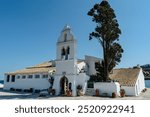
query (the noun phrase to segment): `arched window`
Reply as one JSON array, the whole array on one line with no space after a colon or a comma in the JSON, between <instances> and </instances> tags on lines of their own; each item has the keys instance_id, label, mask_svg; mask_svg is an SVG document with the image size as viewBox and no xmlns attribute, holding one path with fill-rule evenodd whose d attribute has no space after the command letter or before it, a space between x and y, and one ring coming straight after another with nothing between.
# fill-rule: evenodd
<instances>
[{"instance_id":1,"label":"arched window","mask_svg":"<svg viewBox=\"0 0 150 117\"><path fill-rule=\"evenodd\" d=\"M11 81L10 80L10 75L7 75L7 82Z\"/></svg>"},{"instance_id":2,"label":"arched window","mask_svg":"<svg viewBox=\"0 0 150 117\"><path fill-rule=\"evenodd\" d=\"M65 32L64 37L64 42L68 41L67 40L67 34Z\"/></svg>"},{"instance_id":3,"label":"arched window","mask_svg":"<svg viewBox=\"0 0 150 117\"><path fill-rule=\"evenodd\" d=\"M64 56L65 54L65 48L63 47L61 51L61 55Z\"/></svg>"},{"instance_id":4,"label":"arched window","mask_svg":"<svg viewBox=\"0 0 150 117\"><path fill-rule=\"evenodd\" d=\"M69 46L66 48L65 59L66 60L70 59L69 58L70 48Z\"/></svg>"},{"instance_id":5,"label":"arched window","mask_svg":"<svg viewBox=\"0 0 150 117\"><path fill-rule=\"evenodd\" d=\"M63 47L61 51L61 57L63 60L66 54L65 48Z\"/></svg>"},{"instance_id":6,"label":"arched window","mask_svg":"<svg viewBox=\"0 0 150 117\"><path fill-rule=\"evenodd\" d=\"M68 45L67 50L67 54L70 54L70 47Z\"/></svg>"}]
</instances>

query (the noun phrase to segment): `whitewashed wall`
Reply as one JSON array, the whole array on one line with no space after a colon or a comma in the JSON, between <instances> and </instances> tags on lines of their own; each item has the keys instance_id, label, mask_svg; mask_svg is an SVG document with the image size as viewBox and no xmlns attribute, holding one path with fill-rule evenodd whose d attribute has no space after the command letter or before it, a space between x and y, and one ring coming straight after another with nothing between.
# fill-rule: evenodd
<instances>
[{"instance_id":1,"label":"whitewashed wall","mask_svg":"<svg viewBox=\"0 0 150 117\"><path fill-rule=\"evenodd\" d=\"M114 92L119 96L120 96L120 84L117 82L96 82L98 83L94 83L94 87L95 91L97 89L99 89L100 95L104 95L102 94L107 93L108 96L112 96L113 91Z\"/></svg>"},{"instance_id":2,"label":"whitewashed wall","mask_svg":"<svg viewBox=\"0 0 150 117\"><path fill-rule=\"evenodd\" d=\"M78 64L77 67L77 74L81 72L81 69L84 69L85 71L85 66L86 66L85 62L82 62Z\"/></svg>"},{"instance_id":3,"label":"whitewashed wall","mask_svg":"<svg viewBox=\"0 0 150 117\"><path fill-rule=\"evenodd\" d=\"M125 95L130 96L136 96L136 93L135 86L131 87L127 86L120 86L122 87L120 88L125 90Z\"/></svg>"},{"instance_id":4,"label":"whitewashed wall","mask_svg":"<svg viewBox=\"0 0 150 117\"><path fill-rule=\"evenodd\" d=\"M87 86L87 82L89 79L89 78L85 73L81 73L79 74L74 75L68 74L65 75L65 76L68 80L68 84L71 83L72 83L72 90L73 96L77 96L76 89L78 85L81 85L83 89L83 93L85 93ZM56 75L55 78L53 87L56 91L56 95L59 95L60 93L60 81L63 76L59 75Z\"/></svg>"},{"instance_id":5,"label":"whitewashed wall","mask_svg":"<svg viewBox=\"0 0 150 117\"><path fill-rule=\"evenodd\" d=\"M33 78L35 77L31 78L27 78L27 76L25 79L19 78L20 79L16 78L15 77L15 82L11 82L11 80L8 82L6 82L6 78L5 77L4 86L4 90L10 90L10 88L23 89L31 89L29 88L37 89L41 89L39 90L43 89L46 89L50 87L50 83L48 82L48 78L41 78L43 77L39 78Z\"/></svg>"},{"instance_id":6,"label":"whitewashed wall","mask_svg":"<svg viewBox=\"0 0 150 117\"><path fill-rule=\"evenodd\" d=\"M70 47L70 51L69 58L70 59L76 58L76 49L77 51L76 46L76 41L75 40L73 41L70 42L70 41L62 43L57 43L57 53L56 51L57 55L57 59L56 57L57 60L62 60L61 54L62 48L63 48L67 49L65 48Z\"/></svg>"},{"instance_id":7,"label":"whitewashed wall","mask_svg":"<svg viewBox=\"0 0 150 117\"><path fill-rule=\"evenodd\" d=\"M89 65L87 67L87 71L88 75L95 75L96 73L95 66L95 62L102 61L100 59L92 56L87 56L86 54L85 58L85 62Z\"/></svg>"},{"instance_id":8,"label":"whitewashed wall","mask_svg":"<svg viewBox=\"0 0 150 117\"><path fill-rule=\"evenodd\" d=\"M83 90L84 95L85 94L87 87L87 81L89 80L89 76L88 76L84 73L79 73L81 74L77 75L76 82L76 86L79 85L81 85Z\"/></svg>"},{"instance_id":9,"label":"whitewashed wall","mask_svg":"<svg viewBox=\"0 0 150 117\"><path fill-rule=\"evenodd\" d=\"M75 75L68 75L70 74L64 76L68 79L68 84L71 83L72 83L72 90L73 96L76 96L76 88ZM57 90L56 91L56 95L59 95L60 93L60 89L61 91L60 86L60 81L63 76L61 75L56 75L55 78L53 86L53 89Z\"/></svg>"},{"instance_id":10,"label":"whitewashed wall","mask_svg":"<svg viewBox=\"0 0 150 117\"><path fill-rule=\"evenodd\" d=\"M135 84L139 85L138 92L140 92L141 94L141 92L145 87L145 82L144 75L142 69L141 69L139 74L137 83Z\"/></svg>"},{"instance_id":11,"label":"whitewashed wall","mask_svg":"<svg viewBox=\"0 0 150 117\"><path fill-rule=\"evenodd\" d=\"M70 26L65 26L61 32L61 34L59 38L58 37L58 42L64 42L64 34L67 34L67 40L71 41L71 40L75 39L73 32L71 30Z\"/></svg>"},{"instance_id":12,"label":"whitewashed wall","mask_svg":"<svg viewBox=\"0 0 150 117\"><path fill-rule=\"evenodd\" d=\"M62 74L62 72L66 72L66 74L75 74L76 72L76 68L75 63L76 65L76 60L72 59L74 60L70 60L64 61L66 60L62 61L56 61L56 74L59 75L57 74Z\"/></svg>"},{"instance_id":13,"label":"whitewashed wall","mask_svg":"<svg viewBox=\"0 0 150 117\"><path fill-rule=\"evenodd\" d=\"M53 88L54 90L55 88L56 94L57 95L61 94L60 93L60 79L63 77L59 75L55 75L54 79Z\"/></svg>"}]
</instances>

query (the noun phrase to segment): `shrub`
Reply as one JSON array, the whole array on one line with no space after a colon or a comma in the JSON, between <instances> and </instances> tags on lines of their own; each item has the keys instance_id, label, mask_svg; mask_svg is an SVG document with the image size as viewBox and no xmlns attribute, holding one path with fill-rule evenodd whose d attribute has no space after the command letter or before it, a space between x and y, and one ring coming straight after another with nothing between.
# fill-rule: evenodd
<instances>
[{"instance_id":1,"label":"shrub","mask_svg":"<svg viewBox=\"0 0 150 117\"><path fill-rule=\"evenodd\" d=\"M90 88L94 88L94 82L92 81L88 81L87 87Z\"/></svg>"}]
</instances>

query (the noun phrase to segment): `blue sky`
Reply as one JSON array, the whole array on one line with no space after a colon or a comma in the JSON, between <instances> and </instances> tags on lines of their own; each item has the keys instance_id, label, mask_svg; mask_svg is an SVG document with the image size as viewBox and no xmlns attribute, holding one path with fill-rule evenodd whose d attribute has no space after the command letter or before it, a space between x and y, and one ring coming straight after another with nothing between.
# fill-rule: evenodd
<instances>
[{"instance_id":1,"label":"blue sky","mask_svg":"<svg viewBox=\"0 0 150 117\"><path fill-rule=\"evenodd\" d=\"M91 9L94 4L99 2L102 0L0 0L0 78L2 78L5 72L13 71L37 64L48 60L55 59L56 53L56 43L61 31L66 23L71 26L75 36L78 42L78 58L84 58L84 55L90 55L100 57L102 57L102 49L99 44L96 40L89 41L88 38L90 32L94 30L95 24L92 22L91 17L87 16L87 12ZM120 43L123 47L124 51L121 63L116 67L131 67L138 64L142 65L145 64L150 63L150 53L149 55L150 47L150 22L150 13L149 15L150 7L149 8L150 1L148 0L110 0L109 1L112 7L115 11L122 33L120 37Z\"/></svg>"}]
</instances>

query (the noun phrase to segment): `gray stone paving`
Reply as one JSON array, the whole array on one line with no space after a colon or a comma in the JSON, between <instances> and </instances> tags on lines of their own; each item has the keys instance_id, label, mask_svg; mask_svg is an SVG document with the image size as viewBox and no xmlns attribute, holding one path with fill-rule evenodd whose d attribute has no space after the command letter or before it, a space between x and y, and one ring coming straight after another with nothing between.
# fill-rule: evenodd
<instances>
[{"instance_id":1,"label":"gray stone paving","mask_svg":"<svg viewBox=\"0 0 150 117\"><path fill-rule=\"evenodd\" d=\"M11 92L7 91L3 91L1 87L0 89L0 100L7 99L41 99L56 100L150 100L150 89L146 89L148 90L144 93L141 93L141 95L136 97L124 97L122 98L118 97L116 98L104 97L88 96L73 97L57 96L53 96L39 97L39 95L38 94L24 93Z\"/></svg>"}]
</instances>

